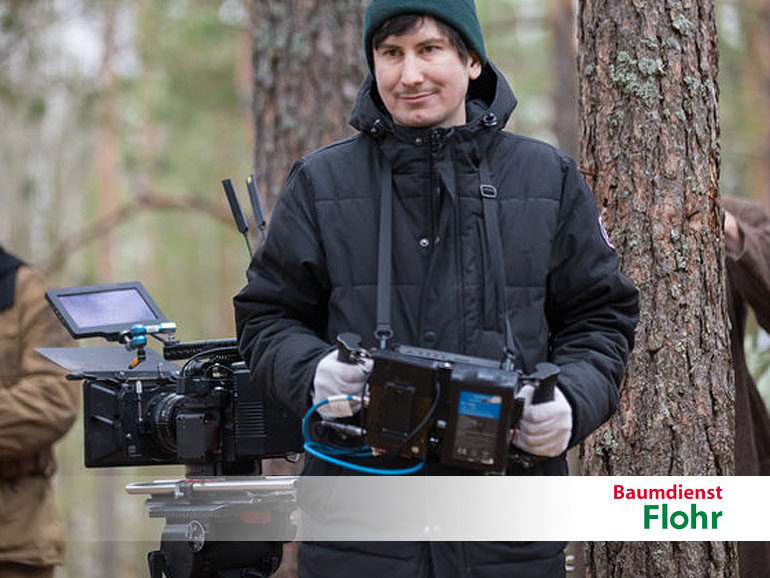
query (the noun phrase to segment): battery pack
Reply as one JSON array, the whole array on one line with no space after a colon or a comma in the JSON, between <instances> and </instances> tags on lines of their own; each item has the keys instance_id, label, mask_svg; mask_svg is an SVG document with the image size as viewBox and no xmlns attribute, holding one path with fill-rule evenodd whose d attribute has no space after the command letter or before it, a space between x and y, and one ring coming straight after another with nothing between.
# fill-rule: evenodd
<instances>
[{"instance_id":1,"label":"battery pack","mask_svg":"<svg viewBox=\"0 0 770 578\"><path fill-rule=\"evenodd\" d=\"M515 374L490 369L458 365L454 369L449 385L448 398L447 432L444 439L442 451L442 463L453 466L499 473L504 472L507 460L508 443L514 396Z\"/></svg>"}]
</instances>

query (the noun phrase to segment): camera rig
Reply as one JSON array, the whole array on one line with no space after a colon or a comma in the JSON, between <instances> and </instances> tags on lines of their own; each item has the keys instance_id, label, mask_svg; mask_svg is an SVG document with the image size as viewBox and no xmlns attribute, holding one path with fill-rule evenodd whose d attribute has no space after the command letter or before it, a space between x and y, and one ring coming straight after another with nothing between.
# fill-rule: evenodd
<instances>
[{"instance_id":1,"label":"camera rig","mask_svg":"<svg viewBox=\"0 0 770 578\"><path fill-rule=\"evenodd\" d=\"M318 444L305 445L306 450L320 458L367 473L410 473L420 468L428 458L450 466L493 474L504 474L508 465L517 464L528 469L543 459L523 452L511 444L512 434L520 419L524 404L523 388L534 387L532 403L537 404L552 400L559 373L558 367L550 363L539 363L533 373L504 368L505 364L494 360L402 345L368 350L360 346L360 336L350 333L338 335L338 360L354 364L363 359L373 359L373 368L360 404L363 408L361 426L324 420L320 423L346 437L361 437L367 449L348 456L363 457L368 450L372 455L389 454L420 460L413 469L387 471L360 467L331 456ZM306 417L304 429L308 438L308 420L316 405Z\"/></svg>"},{"instance_id":2,"label":"camera rig","mask_svg":"<svg viewBox=\"0 0 770 578\"><path fill-rule=\"evenodd\" d=\"M150 517L166 519L160 549L148 555L151 578L227 578L231 576L270 576L280 565L283 542L293 540L296 530L292 514L296 507L295 477L261 477L261 459L294 456L302 450L298 418L251 381L233 338L180 343L175 337L176 325L168 321L140 282L48 290L45 297L74 338L100 337L125 347L41 348L37 351L70 371L68 379L83 380L84 452L86 467L184 464L185 480L128 485L129 494L150 493L147 503ZM162 342L163 356L147 346L148 335ZM180 368L176 360L186 360Z\"/></svg>"},{"instance_id":3,"label":"camera rig","mask_svg":"<svg viewBox=\"0 0 770 578\"><path fill-rule=\"evenodd\" d=\"M325 446L311 440L310 422L321 401L301 420L252 381L233 338L180 343L175 337L176 324L169 322L139 282L50 290L46 295L54 311L75 339L98 337L124 346L37 349L40 353L69 370L68 379L83 380L85 465L89 467L184 464L186 479L128 485L129 494L148 494L149 517L166 518L160 549L149 553L150 578L223 578L271 576L280 565L283 542L293 540L297 530L291 513L296 509L295 477L261 477L261 459L294 456L303 449L324 459L360 470L343 458L389 454L416 459L418 465L404 469L363 469L378 474L413 473L429 459L460 468L503 475L511 462L530 467L541 459L518 451L509 443L523 407L521 392L525 386L534 386L533 404L551 400L559 371L553 364L541 363L532 374L513 369L509 363L402 345L366 350L355 334L341 334L338 339L338 358L354 364L367 357L375 362L361 405L364 409L360 425L330 420L313 421L314 426L328 427L344 438L360 438L366 445L354 451ZM247 224L230 179L221 181L238 229L244 236L251 255ZM265 222L253 174L246 183L257 226L264 238ZM148 335L162 342L162 356L148 346ZM387 286L390 276L380 273L377 285ZM506 351L511 350L510 329L506 323ZM383 272L389 267L389 260L383 259ZM181 367L173 361L186 360Z\"/></svg>"}]
</instances>

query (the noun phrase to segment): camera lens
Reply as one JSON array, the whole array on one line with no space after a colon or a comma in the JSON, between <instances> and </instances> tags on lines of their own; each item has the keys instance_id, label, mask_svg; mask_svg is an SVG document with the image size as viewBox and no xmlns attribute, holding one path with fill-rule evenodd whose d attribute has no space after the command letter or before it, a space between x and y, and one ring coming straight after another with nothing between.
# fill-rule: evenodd
<instances>
[{"instance_id":1,"label":"camera lens","mask_svg":"<svg viewBox=\"0 0 770 578\"><path fill-rule=\"evenodd\" d=\"M150 409L151 425L154 440L161 450L170 453L175 453L177 448L176 433L176 416L178 409L185 397L174 393L168 393L156 398L153 405Z\"/></svg>"}]
</instances>

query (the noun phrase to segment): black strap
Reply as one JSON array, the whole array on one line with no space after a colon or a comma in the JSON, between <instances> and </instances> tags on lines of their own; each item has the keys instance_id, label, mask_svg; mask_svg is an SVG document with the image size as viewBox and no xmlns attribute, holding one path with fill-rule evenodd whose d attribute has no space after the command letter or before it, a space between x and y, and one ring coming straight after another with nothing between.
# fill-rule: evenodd
<instances>
[{"instance_id":1,"label":"black strap","mask_svg":"<svg viewBox=\"0 0 770 578\"><path fill-rule=\"evenodd\" d=\"M492 183L486 158L482 158L479 169L480 183L480 192L484 219L485 231L495 283L495 295L498 314L503 327L505 344L505 369L512 370L516 365L516 350L508 312L507 301L505 293L506 284L505 279L505 264L503 256L502 244L498 214L497 188Z\"/></svg>"},{"instance_id":2,"label":"black strap","mask_svg":"<svg viewBox=\"0 0 770 578\"><path fill-rule=\"evenodd\" d=\"M482 159L480 166L480 191L484 216L485 230L495 282L496 305L504 333L505 346L504 353L504 368L510 370L515 369L517 360L515 344L507 307L504 261L498 214L497 190L492 184L486 159ZM373 336L378 340L379 348L385 348L393 335L391 324L392 223L392 180L391 167L387 160L383 158L382 182L380 192L380 212L378 254L377 300L377 326Z\"/></svg>"},{"instance_id":3,"label":"black strap","mask_svg":"<svg viewBox=\"0 0 770 578\"><path fill-rule=\"evenodd\" d=\"M390 163L383 158L382 184L380 190L380 211L378 257L377 300L377 325L374 335L382 349L386 348L388 340L394 335L391 325L391 278L392 268L391 264L392 256L392 177Z\"/></svg>"}]
</instances>

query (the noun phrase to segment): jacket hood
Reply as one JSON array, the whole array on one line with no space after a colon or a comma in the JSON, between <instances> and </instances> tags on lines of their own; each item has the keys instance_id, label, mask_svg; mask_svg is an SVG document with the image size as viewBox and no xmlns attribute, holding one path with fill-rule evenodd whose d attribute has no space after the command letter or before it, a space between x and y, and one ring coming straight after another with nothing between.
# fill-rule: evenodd
<instances>
[{"instance_id":1,"label":"jacket hood","mask_svg":"<svg viewBox=\"0 0 770 578\"><path fill-rule=\"evenodd\" d=\"M482 69L481 76L470 82L466 103L467 123L461 127L453 127L457 130L477 131L480 127L487 128L494 127L501 129L505 126L517 103L514 93L502 74L491 62L487 62ZM397 126L381 100L376 84L371 74L367 75L359 90L349 122L358 131L376 135L383 130L394 131ZM411 133L428 131L431 129L419 129L398 127Z\"/></svg>"}]
</instances>

